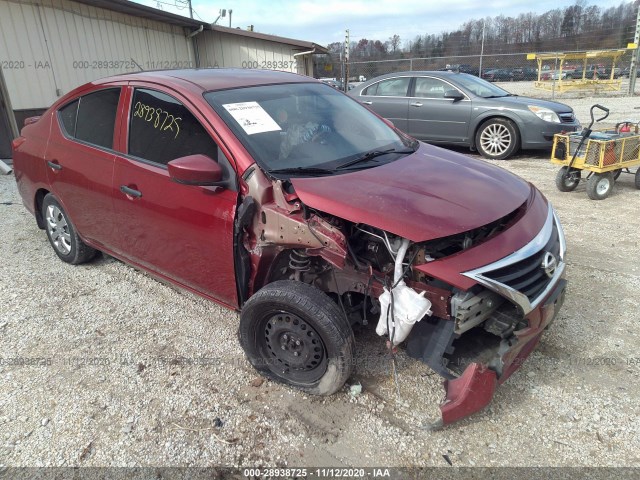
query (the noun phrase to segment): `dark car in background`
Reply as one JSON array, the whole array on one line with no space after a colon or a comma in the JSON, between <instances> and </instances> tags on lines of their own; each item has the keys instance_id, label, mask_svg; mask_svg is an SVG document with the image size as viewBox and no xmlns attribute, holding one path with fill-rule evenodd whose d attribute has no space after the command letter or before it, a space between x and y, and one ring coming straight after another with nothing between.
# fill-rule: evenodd
<instances>
[{"instance_id":1,"label":"dark car in background","mask_svg":"<svg viewBox=\"0 0 640 480\"><path fill-rule=\"evenodd\" d=\"M512 69L504 68L500 69L492 69L484 71L482 75L482 78L488 81L493 82L497 82L514 81L514 75Z\"/></svg>"},{"instance_id":2,"label":"dark car in background","mask_svg":"<svg viewBox=\"0 0 640 480\"><path fill-rule=\"evenodd\" d=\"M537 80L538 76L538 69L531 67L524 67L520 68L514 68L512 71L512 76L514 81L530 81Z\"/></svg>"},{"instance_id":3,"label":"dark car in background","mask_svg":"<svg viewBox=\"0 0 640 480\"><path fill-rule=\"evenodd\" d=\"M237 337L250 363L264 376L316 395L329 395L342 389L357 361L353 325L368 325L376 315L381 350L406 341L408 355L421 360L445 378L446 401L441 405L442 423L450 423L482 409L491 401L495 388L523 364L563 304L566 242L556 212L539 190L513 173L478 160L414 140L342 93L310 77L266 70L203 69L142 72L106 78L84 85L62 97L40 117L30 118L13 145L15 176L22 201L46 234L57 257L72 265L91 261L99 250L215 302L240 311ZM214 338L201 338L202 348L219 353ZM202 322L219 322L216 309Z\"/></svg>"},{"instance_id":4,"label":"dark car in background","mask_svg":"<svg viewBox=\"0 0 640 480\"><path fill-rule=\"evenodd\" d=\"M446 71L460 73L465 73L476 76L479 76L479 68L468 64L453 64L437 70L440 71Z\"/></svg>"},{"instance_id":5,"label":"dark car in background","mask_svg":"<svg viewBox=\"0 0 640 480\"><path fill-rule=\"evenodd\" d=\"M381 116L390 120L401 130L416 138L430 143L468 146L480 152L484 157L494 159L507 159L521 149L542 149L551 147L554 133L574 131L580 126L571 107L560 103L514 95L493 84L474 76L458 73L434 71L413 71L387 74L368 81L348 93Z\"/></svg>"}]
</instances>

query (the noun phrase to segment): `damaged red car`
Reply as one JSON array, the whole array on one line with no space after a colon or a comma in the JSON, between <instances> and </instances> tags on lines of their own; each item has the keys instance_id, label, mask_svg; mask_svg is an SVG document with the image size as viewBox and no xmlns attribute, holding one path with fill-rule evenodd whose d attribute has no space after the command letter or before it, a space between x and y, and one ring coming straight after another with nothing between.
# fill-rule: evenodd
<instances>
[{"instance_id":1,"label":"damaged red car","mask_svg":"<svg viewBox=\"0 0 640 480\"><path fill-rule=\"evenodd\" d=\"M354 324L374 323L383 343L406 346L407 354L425 363L445 379L446 398L441 408L444 425L480 410L490 402L496 385L505 381L530 353L562 305L565 289L565 238L553 207L535 187L501 168L412 139L341 92L310 78L282 72L216 69L135 73L108 78L82 86L63 97L41 116L27 119L20 137L13 141L15 177L25 206L32 212L60 259L73 265L89 261L100 251L240 312L239 340L251 364L265 376L313 394L328 395L340 390L354 367Z\"/></svg>"}]
</instances>

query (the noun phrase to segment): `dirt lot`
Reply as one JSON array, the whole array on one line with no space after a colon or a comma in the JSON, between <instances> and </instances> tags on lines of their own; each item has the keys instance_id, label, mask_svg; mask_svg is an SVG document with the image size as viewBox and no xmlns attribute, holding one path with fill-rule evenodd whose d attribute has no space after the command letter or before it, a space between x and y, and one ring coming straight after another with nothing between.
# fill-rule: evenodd
<instances>
[{"instance_id":1,"label":"dirt lot","mask_svg":"<svg viewBox=\"0 0 640 480\"><path fill-rule=\"evenodd\" d=\"M501 466L619 465L640 466L639 398L640 394L640 269L638 260L640 223L640 192L634 188L632 175L622 175L611 198L600 202L589 201L582 184L574 193L558 193L553 182L557 168L548 163L548 153L528 154L498 164L534 183L555 205L567 234L569 291L563 310L525 365L500 388L488 410L443 430L431 432L426 426L437 417L443 393L440 379L424 365L399 354L400 398L396 394L381 341L370 331L357 332L358 368L348 385L361 382L364 392L352 398L348 386L331 398L312 398L270 382L262 383L244 358L236 339L238 315L190 294L173 289L107 256L77 268L60 262L18 197L13 176L0 177L0 281L0 462L4 466L142 466L279 465L332 466L448 466L445 454L454 466ZM636 118L630 99L608 99L620 117ZM591 99L569 101L583 122ZM10 364L21 358L30 365Z\"/></svg>"}]
</instances>

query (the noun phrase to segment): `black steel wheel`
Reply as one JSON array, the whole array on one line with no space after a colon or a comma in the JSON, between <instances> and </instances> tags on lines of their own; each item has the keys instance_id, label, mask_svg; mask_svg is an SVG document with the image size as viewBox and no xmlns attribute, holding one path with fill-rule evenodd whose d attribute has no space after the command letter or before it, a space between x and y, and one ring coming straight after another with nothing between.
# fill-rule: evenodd
<instances>
[{"instance_id":1,"label":"black steel wheel","mask_svg":"<svg viewBox=\"0 0 640 480\"><path fill-rule=\"evenodd\" d=\"M569 192L575 190L580 182L581 176L581 172L579 169L571 168L570 170L568 166L563 166L558 170L556 177L556 185L559 191L565 192Z\"/></svg>"},{"instance_id":2,"label":"black steel wheel","mask_svg":"<svg viewBox=\"0 0 640 480\"><path fill-rule=\"evenodd\" d=\"M341 388L351 373L355 346L352 330L342 311L328 296L316 288L298 281L284 280L269 284L252 296L243 307L240 318L239 339L249 361L260 373L269 378L317 395L330 395Z\"/></svg>"},{"instance_id":3,"label":"black steel wheel","mask_svg":"<svg viewBox=\"0 0 640 480\"><path fill-rule=\"evenodd\" d=\"M97 251L83 242L67 214L57 199L53 194L49 193L44 197L42 205L42 216L44 220L46 233L50 243L58 257L65 262L72 264L79 264L87 262L95 257Z\"/></svg>"},{"instance_id":4,"label":"black steel wheel","mask_svg":"<svg viewBox=\"0 0 640 480\"><path fill-rule=\"evenodd\" d=\"M607 172L605 173L593 173L587 180L587 184L586 188L589 198L593 200L601 200L607 198L610 194L613 188L615 182L613 172Z\"/></svg>"}]
</instances>

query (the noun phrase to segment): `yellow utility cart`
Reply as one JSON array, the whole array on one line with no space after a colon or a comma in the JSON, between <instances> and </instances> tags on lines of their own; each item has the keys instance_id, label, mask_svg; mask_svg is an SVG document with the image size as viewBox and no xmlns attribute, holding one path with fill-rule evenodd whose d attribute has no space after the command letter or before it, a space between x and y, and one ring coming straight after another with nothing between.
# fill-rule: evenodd
<instances>
[{"instance_id":1,"label":"yellow utility cart","mask_svg":"<svg viewBox=\"0 0 640 480\"><path fill-rule=\"evenodd\" d=\"M582 176L582 171L588 171L586 188L588 196L593 200L599 200L607 198L611 192L614 184L621 173L631 173L630 168L640 166L640 136L637 123L629 122L622 122L613 129L605 130L592 130L594 119L594 109L600 109L606 114L596 121L602 121L608 116L609 110L599 105L593 105L590 110L591 120L590 126L580 132L554 135L554 142L551 157L551 162L562 166L556 176L556 185L559 190L565 192L573 191L578 185ZM635 186L640 189L640 168L635 173Z\"/></svg>"}]
</instances>

